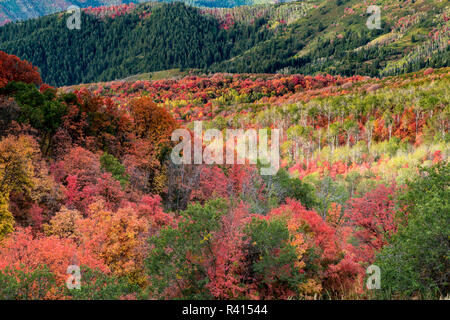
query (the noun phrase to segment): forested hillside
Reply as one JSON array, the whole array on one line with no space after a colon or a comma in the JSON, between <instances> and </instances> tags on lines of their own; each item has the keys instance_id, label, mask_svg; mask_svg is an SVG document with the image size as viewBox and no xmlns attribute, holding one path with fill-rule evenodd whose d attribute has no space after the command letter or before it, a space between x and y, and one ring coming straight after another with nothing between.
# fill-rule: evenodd
<instances>
[{"instance_id":1,"label":"forested hillside","mask_svg":"<svg viewBox=\"0 0 450 320\"><path fill-rule=\"evenodd\" d=\"M14 53L31 61L39 68L46 82L57 85L110 80L124 77L143 72L169 69L174 67L185 68L205 68L215 62L224 60L252 47L259 41L269 36L270 31L258 31L260 23L234 29L230 32L220 28L217 20L201 14L198 10L181 4L165 5L156 5L143 7L141 13L130 13L111 19L101 20L95 16L96 12L83 15L82 29L74 31L66 28L65 15L55 15L17 24L11 24L0 28L0 47L3 51ZM141 18L147 11L151 11L151 17L146 19Z\"/></svg>"},{"instance_id":2,"label":"forested hillside","mask_svg":"<svg viewBox=\"0 0 450 320\"><path fill-rule=\"evenodd\" d=\"M267 28L277 29L277 34L268 41L263 41L243 54L226 61L214 65L209 69L213 71L242 72L272 72L314 74L318 72L326 72L330 74L384 76L414 71L428 66L437 67L448 65L450 57L449 45L450 7L445 1L424 0L420 1L363 1L342 0L338 1L307 1L299 4L300 9L295 10L296 4L286 4L276 7L278 13L283 12L282 8L286 8L286 15L269 21ZM369 15L365 12L370 4L380 5L381 21L381 28L370 30L366 25ZM237 8L232 10L238 13L247 10L247 8Z\"/></svg>"},{"instance_id":3,"label":"forested hillside","mask_svg":"<svg viewBox=\"0 0 450 320\"><path fill-rule=\"evenodd\" d=\"M120 4L145 2L145 0L85 0L81 1L75 0L41 0L37 1L31 0L4 0L0 2L0 26L9 22L19 20L26 20L31 18L35 18L57 12L66 10L69 6L74 5L85 8L86 7L98 7L113 4Z\"/></svg>"},{"instance_id":4,"label":"forested hillside","mask_svg":"<svg viewBox=\"0 0 450 320\"><path fill-rule=\"evenodd\" d=\"M97 7L126 4L133 4L146 2L149 0L84 0L80 1L76 0L41 0L37 1L33 0L2 0L0 3L0 26L13 21L30 19L66 10L69 6L74 5L81 7L79 8ZM195 6L209 7L228 8L244 5L249 5L257 3L264 3L287 2L291 0L204 0L155 0L153 1L166 2L174 2L178 1Z\"/></svg>"},{"instance_id":5,"label":"forested hillside","mask_svg":"<svg viewBox=\"0 0 450 320\"><path fill-rule=\"evenodd\" d=\"M367 5L357 1L335 1L308 1L271 5L246 6L229 9L192 8L179 3L175 4L148 3L136 6L124 6L87 9L82 13L82 30L69 30L66 26L67 14L57 14L6 26L0 28L0 49L30 61L40 69L44 81L53 85L63 85L121 79L137 74L176 68L187 69L192 68L201 69L205 72L308 74L326 72L330 74L379 76L392 75L418 70L425 67L441 67L449 64L449 6L443 1L378 1L382 9L382 29L369 30L365 25L369 16L366 12Z\"/></svg>"}]
</instances>

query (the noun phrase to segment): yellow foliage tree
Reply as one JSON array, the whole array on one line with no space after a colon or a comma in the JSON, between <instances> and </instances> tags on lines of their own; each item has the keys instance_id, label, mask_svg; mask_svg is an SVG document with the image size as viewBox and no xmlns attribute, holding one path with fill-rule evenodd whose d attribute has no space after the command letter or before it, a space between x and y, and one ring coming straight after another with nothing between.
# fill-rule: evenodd
<instances>
[{"instance_id":1,"label":"yellow foliage tree","mask_svg":"<svg viewBox=\"0 0 450 320\"><path fill-rule=\"evenodd\" d=\"M5 236L13 231L14 222L14 218L11 213L8 209L9 205L9 201L8 200L4 195L0 194L0 240L2 240Z\"/></svg>"},{"instance_id":2,"label":"yellow foliage tree","mask_svg":"<svg viewBox=\"0 0 450 320\"><path fill-rule=\"evenodd\" d=\"M29 193L34 184L33 181L34 180L35 170L33 163L39 153L39 149L37 143L32 137L24 135L14 136L10 135L0 141L0 240L13 231L14 219L9 209L9 196L11 191L23 191Z\"/></svg>"}]
</instances>

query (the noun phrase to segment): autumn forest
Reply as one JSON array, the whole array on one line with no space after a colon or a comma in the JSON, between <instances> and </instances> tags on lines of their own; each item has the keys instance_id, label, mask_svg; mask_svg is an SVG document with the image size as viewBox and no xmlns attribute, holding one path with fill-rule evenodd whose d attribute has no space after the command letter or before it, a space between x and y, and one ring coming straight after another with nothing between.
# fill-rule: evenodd
<instances>
[{"instance_id":1,"label":"autumn forest","mask_svg":"<svg viewBox=\"0 0 450 320\"><path fill-rule=\"evenodd\" d=\"M49 22L49 29L59 28L61 14L22 22L8 23L0 29L0 103L0 300L291 300L450 299L450 246L450 67L448 63L448 7L432 16L411 15L397 27L362 32L353 37L351 27L331 40L326 33L336 27L325 18L318 29L283 9L261 11L252 6L221 9L172 4L120 5L111 11L90 7L83 15L84 21L100 19L73 38L77 45L87 37L83 61L76 65L81 53L62 53L67 44L61 34L53 35L44 30L28 32ZM264 163L216 164L175 164L170 158L176 143L171 134L181 128L194 135L194 123L200 121L205 129L268 130L270 145L279 144L279 170L273 175L260 174ZM324 18L346 7L342 13L349 17L360 6L339 0L336 4L322 3L307 10L323 10ZM164 25L157 17L178 14L179 22L167 25L164 39L154 40ZM75 289L68 284L69 267L78 266L82 284ZM127 23L133 26L133 44L112 35L125 36ZM95 46L95 23L107 41ZM419 57L408 51L419 43L422 49ZM296 31L310 33L293 40ZM177 23L189 25L183 32L178 30ZM435 31L430 37L424 30L429 27ZM259 20L246 19L260 12ZM275 129L280 131L279 142L274 137ZM379 271L382 281L372 278ZM389 5L393 1L371 1ZM358 18L347 25L356 26ZM416 1L420 6L429 1Z\"/></svg>"}]
</instances>

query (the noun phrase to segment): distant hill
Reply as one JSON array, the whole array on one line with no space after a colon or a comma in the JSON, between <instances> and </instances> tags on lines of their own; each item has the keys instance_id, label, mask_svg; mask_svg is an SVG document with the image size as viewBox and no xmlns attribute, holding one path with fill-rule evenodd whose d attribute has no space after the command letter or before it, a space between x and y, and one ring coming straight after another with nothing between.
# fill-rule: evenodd
<instances>
[{"instance_id":1,"label":"distant hill","mask_svg":"<svg viewBox=\"0 0 450 320\"><path fill-rule=\"evenodd\" d=\"M169 4L151 2L135 6L91 9L84 10L81 30L69 30L66 26L67 15L63 13L6 25L0 28L0 50L27 60L39 67L44 81L56 86L121 79L134 75L172 69L200 69L204 72L308 74L325 73L350 76L356 74L379 77L410 72L427 67L444 67L450 64L449 35L450 6L444 1L421 0L416 2L384 0L381 7L381 29L370 30L366 25L369 16L366 12L367 6L359 0L322 1L303 1L280 4L267 4L226 8L194 8L181 3Z\"/></svg>"},{"instance_id":2,"label":"distant hill","mask_svg":"<svg viewBox=\"0 0 450 320\"><path fill-rule=\"evenodd\" d=\"M118 79L141 73L178 68L206 68L216 62L224 61L251 48L259 42L270 38L274 32L262 28L263 20L253 24L236 26L228 30L222 27L218 19L195 8L179 3L168 4L158 3L148 3L137 8L131 12L123 14L122 10L115 11L90 9L82 16L82 30L69 30L66 25L68 15L61 13L16 23L8 24L0 28L0 50L14 54L31 62L39 68L46 82L53 85L62 85Z\"/></svg>"},{"instance_id":3,"label":"distant hill","mask_svg":"<svg viewBox=\"0 0 450 320\"><path fill-rule=\"evenodd\" d=\"M46 15L66 10L70 5L76 5L82 8L107 6L134 3L141 3L149 1L147 0L83 0L79 1L71 0L2 0L0 3L0 26L8 22L40 17ZM266 0L155 0L153 1L167 2L181 1L193 6L216 7L220 7L229 8L244 5L249 5L257 3L267 3L286 2L288 1Z\"/></svg>"},{"instance_id":4,"label":"distant hill","mask_svg":"<svg viewBox=\"0 0 450 320\"><path fill-rule=\"evenodd\" d=\"M135 3L145 2L147 0L86 0L82 1L66 0L2 0L0 3L0 26L11 21L24 20L50 14L61 11L66 10L69 6L74 5L85 8L90 6L95 7L103 6L112 4Z\"/></svg>"}]
</instances>

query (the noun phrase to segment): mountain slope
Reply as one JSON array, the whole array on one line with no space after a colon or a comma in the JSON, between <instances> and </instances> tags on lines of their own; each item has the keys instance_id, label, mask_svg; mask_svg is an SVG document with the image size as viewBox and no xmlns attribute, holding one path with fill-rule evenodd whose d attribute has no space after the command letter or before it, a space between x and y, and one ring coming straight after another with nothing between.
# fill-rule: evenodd
<instances>
[{"instance_id":1,"label":"mountain slope","mask_svg":"<svg viewBox=\"0 0 450 320\"><path fill-rule=\"evenodd\" d=\"M369 30L365 25L369 15L365 13L368 6L358 0L336 1L306 1L272 5L245 6L226 9L194 8L180 4L145 3L117 13L102 9L89 9L84 12L81 30L68 30L65 25L68 16L62 13L14 24L8 24L0 29L0 50L30 61L40 68L44 81L53 85L59 85L115 80L138 74L177 68L186 69L192 68L201 69L206 72L311 74L324 73L347 75L359 74L377 77L414 71L426 67L444 67L449 65L450 59L449 41L450 7L446 2L425 0L415 2L386 0L380 2L382 10L382 29Z\"/></svg>"},{"instance_id":2,"label":"mountain slope","mask_svg":"<svg viewBox=\"0 0 450 320\"><path fill-rule=\"evenodd\" d=\"M258 41L267 39L271 31L258 31L259 24L244 26L227 31L219 26L219 22L211 16L201 14L199 10L180 3L172 4L157 4L153 3L141 7L134 12L113 18L100 19L90 14L83 14L81 30L70 30L65 26L68 15L58 14L15 24L8 24L0 29L0 50L20 56L38 66L46 82L55 85L112 80L140 73L176 68L205 68L215 62L225 60L254 46Z\"/></svg>"},{"instance_id":3,"label":"mountain slope","mask_svg":"<svg viewBox=\"0 0 450 320\"><path fill-rule=\"evenodd\" d=\"M80 1L74 0L4 0L0 2L0 26L12 21L23 20L34 18L66 10L69 6L74 5L81 7L79 8L96 7L134 3L141 3L149 1L147 0L84 0ZM250 5L256 3L270 3L281 2L276 0L155 0L153 1L166 2L182 1L188 4L196 6L213 7L224 7L229 8L242 5Z\"/></svg>"},{"instance_id":4,"label":"mountain slope","mask_svg":"<svg viewBox=\"0 0 450 320\"><path fill-rule=\"evenodd\" d=\"M450 62L449 42L450 12L450 5L442 1L431 0L413 1L373 1L381 7L381 29L370 30L365 26L369 16L366 11L368 5L364 5L358 0L348 0L346 1L310 1L317 6L311 10L305 11L305 15L290 23L286 23L279 31L276 37L261 43L243 54L226 61L218 63L209 68L213 71L244 72L276 72L313 74L319 72L344 75L361 74L373 76L382 76L415 71L428 66L435 67L447 66ZM288 4L283 7L293 6Z\"/></svg>"},{"instance_id":5,"label":"mountain slope","mask_svg":"<svg viewBox=\"0 0 450 320\"><path fill-rule=\"evenodd\" d=\"M85 0L83 1L71 0L5 0L0 2L0 26L11 21L24 20L50 14L61 11L66 10L69 6L74 5L84 8L89 7L98 7L112 4L133 3L139 3L147 0Z\"/></svg>"}]
</instances>

